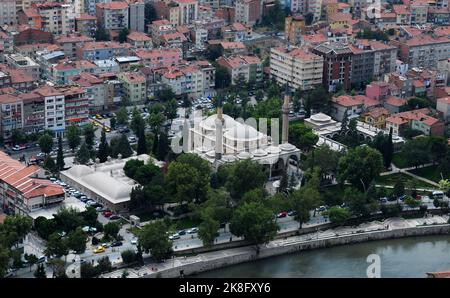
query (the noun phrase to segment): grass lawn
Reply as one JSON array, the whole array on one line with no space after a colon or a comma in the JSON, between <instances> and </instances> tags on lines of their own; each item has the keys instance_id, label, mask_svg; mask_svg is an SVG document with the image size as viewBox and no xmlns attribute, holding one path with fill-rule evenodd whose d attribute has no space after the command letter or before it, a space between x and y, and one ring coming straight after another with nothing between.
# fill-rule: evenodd
<instances>
[{"instance_id":1,"label":"grass lawn","mask_svg":"<svg viewBox=\"0 0 450 298\"><path fill-rule=\"evenodd\" d=\"M402 152L396 152L398 153L394 153L392 161L396 167L397 166L399 168L405 168L411 166L410 164Z\"/></svg>"},{"instance_id":2,"label":"grass lawn","mask_svg":"<svg viewBox=\"0 0 450 298\"><path fill-rule=\"evenodd\" d=\"M417 189L418 188L430 188L435 187L427 183L409 176L405 174L399 173L398 173L390 175L382 176L375 180L376 184L385 185L389 185L394 186L394 185L399 178L402 178L405 184L409 181L411 180L415 181Z\"/></svg>"},{"instance_id":3,"label":"grass lawn","mask_svg":"<svg viewBox=\"0 0 450 298\"><path fill-rule=\"evenodd\" d=\"M171 225L171 229L178 230L186 229L195 227L199 227L197 226L202 222L199 220L193 220L193 219L189 217L185 217L174 221L172 227Z\"/></svg>"},{"instance_id":4,"label":"grass lawn","mask_svg":"<svg viewBox=\"0 0 450 298\"><path fill-rule=\"evenodd\" d=\"M415 169L408 172L418 175L427 179L434 181L438 183L442 178L441 179L441 174L438 169L438 167L436 164L435 166L431 166L423 168ZM450 178L445 176L444 175L444 179Z\"/></svg>"}]
</instances>

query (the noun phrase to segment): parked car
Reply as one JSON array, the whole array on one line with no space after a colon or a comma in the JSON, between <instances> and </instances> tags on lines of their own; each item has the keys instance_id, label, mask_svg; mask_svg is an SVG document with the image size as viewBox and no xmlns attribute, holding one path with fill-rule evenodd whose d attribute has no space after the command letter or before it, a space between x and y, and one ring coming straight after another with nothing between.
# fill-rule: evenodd
<instances>
[{"instance_id":1,"label":"parked car","mask_svg":"<svg viewBox=\"0 0 450 298\"><path fill-rule=\"evenodd\" d=\"M288 212L284 211L281 212L277 214L277 218L283 218L287 216L288 214Z\"/></svg>"},{"instance_id":2,"label":"parked car","mask_svg":"<svg viewBox=\"0 0 450 298\"><path fill-rule=\"evenodd\" d=\"M183 235L186 235L186 230L181 230L176 233L181 236Z\"/></svg>"},{"instance_id":3,"label":"parked car","mask_svg":"<svg viewBox=\"0 0 450 298\"><path fill-rule=\"evenodd\" d=\"M108 218L111 220L116 220L120 219L120 216L116 215L113 215Z\"/></svg>"},{"instance_id":4,"label":"parked car","mask_svg":"<svg viewBox=\"0 0 450 298\"><path fill-rule=\"evenodd\" d=\"M289 211L288 214L288 216L296 216L297 215L297 211Z\"/></svg>"},{"instance_id":5,"label":"parked car","mask_svg":"<svg viewBox=\"0 0 450 298\"><path fill-rule=\"evenodd\" d=\"M388 199L387 201L387 198L384 197L379 199L380 203L384 203L382 204L387 203Z\"/></svg>"},{"instance_id":6,"label":"parked car","mask_svg":"<svg viewBox=\"0 0 450 298\"><path fill-rule=\"evenodd\" d=\"M111 246L107 243L103 243L102 246L102 247L107 248Z\"/></svg>"},{"instance_id":7,"label":"parked car","mask_svg":"<svg viewBox=\"0 0 450 298\"><path fill-rule=\"evenodd\" d=\"M106 212L103 212L103 216L107 218L111 217L112 216L112 212L108 211L104 211Z\"/></svg>"},{"instance_id":8,"label":"parked car","mask_svg":"<svg viewBox=\"0 0 450 298\"><path fill-rule=\"evenodd\" d=\"M169 240L175 240L180 239L180 235L176 233L177 234L172 234L174 235L169 236Z\"/></svg>"},{"instance_id":9,"label":"parked car","mask_svg":"<svg viewBox=\"0 0 450 298\"><path fill-rule=\"evenodd\" d=\"M137 240L135 239L133 239L129 242L133 245L136 245L137 244Z\"/></svg>"},{"instance_id":10,"label":"parked car","mask_svg":"<svg viewBox=\"0 0 450 298\"><path fill-rule=\"evenodd\" d=\"M92 252L97 253L101 253L105 252L105 248L103 246L99 246Z\"/></svg>"},{"instance_id":11,"label":"parked car","mask_svg":"<svg viewBox=\"0 0 450 298\"><path fill-rule=\"evenodd\" d=\"M111 247L116 247L121 246L124 244L120 241L116 241L111 243Z\"/></svg>"},{"instance_id":12,"label":"parked car","mask_svg":"<svg viewBox=\"0 0 450 298\"><path fill-rule=\"evenodd\" d=\"M194 234L198 232L198 228L194 227L195 228L191 228L187 230L187 233L190 234Z\"/></svg>"}]
</instances>

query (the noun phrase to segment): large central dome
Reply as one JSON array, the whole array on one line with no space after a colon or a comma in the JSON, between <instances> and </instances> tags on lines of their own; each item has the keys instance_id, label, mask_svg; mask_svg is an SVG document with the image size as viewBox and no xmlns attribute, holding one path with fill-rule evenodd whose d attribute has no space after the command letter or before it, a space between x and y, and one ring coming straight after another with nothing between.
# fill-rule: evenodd
<instances>
[{"instance_id":1,"label":"large central dome","mask_svg":"<svg viewBox=\"0 0 450 298\"><path fill-rule=\"evenodd\" d=\"M205 130L211 131L216 129L216 124L217 114L214 114L199 123L200 127ZM223 128L224 130L229 129L235 126L237 122L231 117L225 114L223 114L224 123Z\"/></svg>"}]
</instances>

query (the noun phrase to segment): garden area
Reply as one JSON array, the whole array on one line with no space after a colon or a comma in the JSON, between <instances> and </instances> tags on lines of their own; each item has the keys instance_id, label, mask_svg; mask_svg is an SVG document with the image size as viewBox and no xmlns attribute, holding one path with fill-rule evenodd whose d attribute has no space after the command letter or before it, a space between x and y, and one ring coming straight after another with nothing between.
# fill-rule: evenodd
<instances>
[{"instance_id":1,"label":"garden area","mask_svg":"<svg viewBox=\"0 0 450 298\"><path fill-rule=\"evenodd\" d=\"M394 186L396 182L400 179L402 179L406 185L412 184L416 186L414 187L421 188L435 188L434 186L427 183L402 173L397 173L391 175L379 176L375 181L376 184L381 185L390 186Z\"/></svg>"},{"instance_id":2,"label":"garden area","mask_svg":"<svg viewBox=\"0 0 450 298\"><path fill-rule=\"evenodd\" d=\"M450 178L448 175L443 175L443 177L441 176L441 172L438 167L439 166L436 165L432 166L415 169L408 172L410 172L430 180L434 181L438 183L441 179L446 179Z\"/></svg>"}]
</instances>

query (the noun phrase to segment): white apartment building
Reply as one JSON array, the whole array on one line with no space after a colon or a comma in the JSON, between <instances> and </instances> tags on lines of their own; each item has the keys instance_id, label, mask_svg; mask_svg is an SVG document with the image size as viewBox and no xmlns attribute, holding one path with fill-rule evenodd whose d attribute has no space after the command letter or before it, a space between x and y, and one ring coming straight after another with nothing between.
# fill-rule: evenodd
<instances>
[{"instance_id":1,"label":"white apartment building","mask_svg":"<svg viewBox=\"0 0 450 298\"><path fill-rule=\"evenodd\" d=\"M223 57L223 56L217 59L217 63L221 65L227 69L231 76L232 84L236 84L240 78L244 78L246 82L260 82L262 79L262 63L260 59L256 56L252 56L234 55L236 56Z\"/></svg>"},{"instance_id":2,"label":"white apartment building","mask_svg":"<svg viewBox=\"0 0 450 298\"><path fill-rule=\"evenodd\" d=\"M59 91L53 87L46 85L35 90L35 92L42 96L44 98L45 108L45 129L53 130L55 137L63 136L65 129L65 104L64 95Z\"/></svg>"},{"instance_id":3,"label":"white apartment building","mask_svg":"<svg viewBox=\"0 0 450 298\"><path fill-rule=\"evenodd\" d=\"M175 0L175 1L179 6L179 20L178 25L182 25L191 24L198 18L198 1L196 0Z\"/></svg>"},{"instance_id":4,"label":"white apartment building","mask_svg":"<svg viewBox=\"0 0 450 298\"><path fill-rule=\"evenodd\" d=\"M323 57L314 54L300 48L293 48L289 49L281 48L271 48L270 65L270 76L276 80L281 85L288 83L290 87L296 89L300 88L304 90L312 89L313 87L322 83L323 69Z\"/></svg>"},{"instance_id":5,"label":"white apartment building","mask_svg":"<svg viewBox=\"0 0 450 298\"><path fill-rule=\"evenodd\" d=\"M102 24L106 30L119 30L124 28L128 28L129 24L129 5L123 1L118 2L104 3L97 4L96 8L96 12L97 20L98 24Z\"/></svg>"},{"instance_id":6,"label":"white apartment building","mask_svg":"<svg viewBox=\"0 0 450 298\"><path fill-rule=\"evenodd\" d=\"M15 69L20 69L24 71L29 75L36 81L40 79L40 65L33 60L27 56L24 56L20 54L8 54L10 55L5 55L6 63L11 67Z\"/></svg>"},{"instance_id":7,"label":"white apartment building","mask_svg":"<svg viewBox=\"0 0 450 298\"><path fill-rule=\"evenodd\" d=\"M75 21L73 13L73 9L72 4L61 3L57 2L49 2L47 3L42 3L36 5L38 11L42 18L42 24L45 31L53 33L54 35L58 35L67 34L73 32L75 27Z\"/></svg>"},{"instance_id":8,"label":"white apartment building","mask_svg":"<svg viewBox=\"0 0 450 298\"><path fill-rule=\"evenodd\" d=\"M17 23L16 12L16 0L4 0L0 1L0 25L8 24L8 25Z\"/></svg>"},{"instance_id":9,"label":"white apartment building","mask_svg":"<svg viewBox=\"0 0 450 298\"><path fill-rule=\"evenodd\" d=\"M129 6L129 29L133 31L144 32L145 32L145 4L143 0L126 0Z\"/></svg>"}]
</instances>

